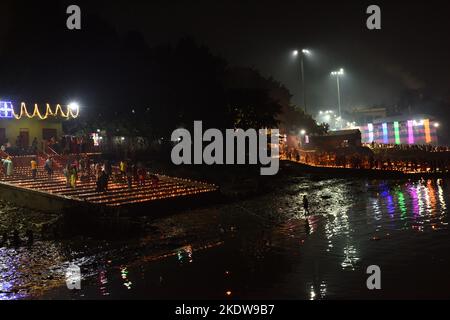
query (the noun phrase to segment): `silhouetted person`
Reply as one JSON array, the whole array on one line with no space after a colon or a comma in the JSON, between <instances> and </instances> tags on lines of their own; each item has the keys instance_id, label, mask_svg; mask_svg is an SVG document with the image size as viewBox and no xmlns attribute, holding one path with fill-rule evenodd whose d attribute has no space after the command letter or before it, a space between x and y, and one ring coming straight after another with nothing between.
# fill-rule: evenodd
<instances>
[{"instance_id":1,"label":"silhouetted person","mask_svg":"<svg viewBox=\"0 0 450 320\"><path fill-rule=\"evenodd\" d=\"M139 185L141 186L145 186L146 174L146 170L142 167L138 169L138 175Z\"/></svg>"},{"instance_id":2,"label":"silhouetted person","mask_svg":"<svg viewBox=\"0 0 450 320\"><path fill-rule=\"evenodd\" d=\"M132 183L133 175L132 166L129 164L127 164L125 168L125 173L128 186L128 189L132 189Z\"/></svg>"},{"instance_id":3,"label":"silhouetted person","mask_svg":"<svg viewBox=\"0 0 450 320\"><path fill-rule=\"evenodd\" d=\"M306 218L305 225L305 233L308 234L310 233L310 227L309 222Z\"/></svg>"},{"instance_id":4,"label":"silhouetted person","mask_svg":"<svg viewBox=\"0 0 450 320\"><path fill-rule=\"evenodd\" d=\"M104 170L106 174L108 177L111 176L112 172L112 166L109 160L105 160L104 165Z\"/></svg>"},{"instance_id":5,"label":"silhouetted person","mask_svg":"<svg viewBox=\"0 0 450 320\"><path fill-rule=\"evenodd\" d=\"M97 186L96 191L99 192L103 192L107 191L108 177L108 176L105 171L102 171L100 175L97 180L96 184Z\"/></svg>"},{"instance_id":6,"label":"silhouetted person","mask_svg":"<svg viewBox=\"0 0 450 320\"><path fill-rule=\"evenodd\" d=\"M309 209L309 205L308 200L305 194L303 197L303 206L305 213L305 214L309 215L310 214Z\"/></svg>"},{"instance_id":7,"label":"silhouetted person","mask_svg":"<svg viewBox=\"0 0 450 320\"><path fill-rule=\"evenodd\" d=\"M33 232L32 230L28 229L25 234L27 238L27 243L30 247L32 245L34 241L34 237Z\"/></svg>"}]
</instances>

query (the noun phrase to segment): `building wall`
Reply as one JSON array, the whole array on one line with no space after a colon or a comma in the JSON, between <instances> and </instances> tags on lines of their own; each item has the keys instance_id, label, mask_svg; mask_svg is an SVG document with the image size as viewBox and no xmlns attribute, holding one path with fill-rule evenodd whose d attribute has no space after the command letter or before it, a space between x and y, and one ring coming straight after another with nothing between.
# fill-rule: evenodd
<instances>
[{"instance_id":1,"label":"building wall","mask_svg":"<svg viewBox=\"0 0 450 320\"><path fill-rule=\"evenodd\" d=\"M12 146L15 146L18 135L19 136L21 131L28 132L28 145L31 145L32 141L36 137L38 141L38 147L41 148L43 139L44 129L52 129L56 130L56 135L55 139L60 138L63 133L62 128L62 121L55 119L46 119L46 120L23 118L19 120L15 119L8 118L6 119L0 119L0 135L4 134L4 138L10 142ZM4 143L6 141L0 141L0 143ZM0 139L4 139L1 135Z\"/></svg>"}]
</instances>

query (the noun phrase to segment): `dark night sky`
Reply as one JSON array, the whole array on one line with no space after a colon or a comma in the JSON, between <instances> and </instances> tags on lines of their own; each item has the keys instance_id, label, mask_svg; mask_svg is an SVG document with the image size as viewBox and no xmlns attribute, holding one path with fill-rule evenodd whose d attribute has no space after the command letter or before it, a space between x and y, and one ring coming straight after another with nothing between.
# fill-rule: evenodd
<instances>
[{"instance_id":1,"label":"dark night sky","mask_svg":"<svg viewBox=\"0 0 450 320\"><path fill-rule=\"evenodd\" d=\"M423 1L414 2L404 1L374 2L382 7L382 30L370 31L366 29L366 6L372 2L355 1L209 1L61 1L67 4L80 4L83 16L95 16L104 20L120 34L133 30L141 32L149 46L170 42L174 43L182 36L189 35L212 49L213 53L220 55L233 64L256 67L266 76L272 76L287 86L294 95L294 102L300 103L300 86L297 67L291 53L294 48L310 48L314 54L306 61L306 75L308 83L308 105L316 107L334 106L336 102L336 92L335 81L328 75L331 70L342 67L347 71L342 83L343 105L348 106L379 104L394 104L405 89L421 89L437 98L450 99L450 47L448 37L450 22L445 2ZM27 20L10 10L8 4L3 2L0 6L3 18L0 23L0 39L12 39L18 23L33 38L35 28L27 24ZM62 34L66 33L64 5L53 8L48 4L43 8L33 7L34 18L50 21L53 28L59 28ZM45 55L45 46L34 52L22 53L25 60L28 54ZM9 48L9 43L0 40L0 53L5 53ZM82 28L91 28L85 18Z\"/></svg>"},{"instance_id":2,"label":"dark night sky","mask_svg":"<svg viewBox=\"0 0 450 320\"><path fill-rule=\"evenodd\" d=\"M185 34L193 35L232 63L256 67L266 75L272 75L283 83L295 94L294 102L300 102L298 75L295 62L290 54L294 47L309 47L314 53L307 62L308 100L314 106L336 105L335 84L328 72L341 66L348 72L342 84L344 104L350 106L384 103L395 103L402 90L424 88L433 94L448 95L450 91L450 48L448 38L450 23L444 2L433 2L389 1L390 5L379 2L382 12L382 31L370 31L365 28L367 2L357 1L239 1L151 1L122 4L106 5L104 16L117 25L118 30L136 29L144 31L149 45L169 40L174 40Z\"/></svg>"}]
</instances>

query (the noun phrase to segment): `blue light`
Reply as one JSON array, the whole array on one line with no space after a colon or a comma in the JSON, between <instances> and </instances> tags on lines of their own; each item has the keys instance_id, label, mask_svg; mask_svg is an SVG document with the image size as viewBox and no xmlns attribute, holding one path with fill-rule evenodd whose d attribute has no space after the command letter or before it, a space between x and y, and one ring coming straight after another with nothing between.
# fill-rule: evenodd
<instances>
[{"instance_id":1,"label":"blue light","mask_svg":"<svg viewBox=\"0 0 450 320\"><path fill-rule=\"evenodd\" d=\"M13 107L12 102L8 101L0 101L0 118L12 118L14 117L13 112Z\"/></svg>"}]
</instances>

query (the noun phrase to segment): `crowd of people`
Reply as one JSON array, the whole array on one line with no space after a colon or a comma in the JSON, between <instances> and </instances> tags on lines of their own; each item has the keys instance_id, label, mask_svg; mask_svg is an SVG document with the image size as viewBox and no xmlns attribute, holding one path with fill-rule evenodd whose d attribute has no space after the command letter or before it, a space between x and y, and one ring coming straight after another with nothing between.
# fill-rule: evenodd
<instances>
[{"instance_id":1,"label":"crowd of people","mask_svg":"<svg viewBox=\"0 0 450 320\"><path fill-rule=\"evenodd\" d=\"M84 156L67 162L63 170L63 173L66 179L66 187L76 188L77 184L77 181L88 182L95 178L97 192L107 192L109 180L119 183L126 183L128 188L132 189L134 181L137 186L142 187L146 186L147 175L150 179L150 183L157 188L158 184L158 177L152 174L148 176L147 169L141 164L136 164L130 160L126 161L124 160L120 161L118 166L112 166L109 160L93 162L89 157Z\"/></svg>"},{"instance_id":2,"label":"crowd of people","mask_svg":"<svg viewBox=\"0 0 450 320\"><path fill-rule=\"evenodd\" d=\"M388 152L372 153L341 152L337 151L322 151L306 152L301 150L289 149L281 154L281 158L290 160L310 165L318 166L344 168L382 170L386 170L408 172L419 172L446 173L450 172L450 157L447 156L435 157L421 155L416 157L409 154L406 156L400 156Z\"/></svg>"},{"instance_id":3,"label":"crowd of people","mask_svg":"<svg viewBox=\"0 0 450 320\"><path fill-rule=\"evenodd\" d=\"M89 136L70 136L66 135L61 137L60 139L56 139L53 137L49 140L45 142L47 146L53 149L56 153L63 154L78 154L82 153L91 152L93 148L93 139Z\"/></svg>"},{"instance_id":4,"label":"crowd of people","mask_svg":"<svg viewBox=\"0 0 450 320\"><path fill-rule=\"evenodd\" d=\"M373 141L372 143L366 144L364 145L371 148L372 149L386 149L408 151L414 151L435 152L450 152L450 147L448 146L438 146L427 144L389 144L377 143Z\"/></svg>"},{"instance_id":5,"label":"crowd of people","mask_svg":"<svg viewBox=\"0 0 450 320\"><path fill-rule=\"evenodd\" d=\"M14 146L8 141L10 140L6 140L0 145L0 150L9 154L18 156L36 154L38 149L38 141L36 137L32 140L31 145L27 145L25 141L24 137L18 135Z\"/></svg>"},{"instance_id":6,"label":"crowd of people","mask_svg":"<svg viewBox=\"0 0 450 320\"><path fill-rule=\"evenodd\" d=\"M51 156L47 157L43 165L43 170L47 175L48 180L52 182L55 169L61 161L61 159L66 159L66 163L63 167L62 172L66 180L66 187L75 189L78 183L96 181L96 192L107 192L109 182L112 181L118 183L126 183L128 188L132 189L133 185L139 187L145 187L148 180L151 186L158 187L159 178L156 175L148 173L146 167L140 163L136 163L130 160L123 160L119 162L117 166L113 166L109 160L94 161L89 157L85 155L71 155L73 157L57 159ZM11 177L14 173L14 166L12 158L9 156L1 160L1 173L3 177ZM38 175L38 159L34 156L30 161L31 179L37 179Z\"/></svg>"},{"instance_id":7,"label":"crowd of people","mask_svg":"<svg viewBox=\"0 0 450 320\"><path fill-rule=\"evenodd\" d=\"M2 151L15 156L32 155L36 155L41 147L44 152L46 152L48 146L57 153L62 154L79 154L94 151L92 138L89 136L63 136L58 139L52 137L42 141L42 145L40 146L37 138L35 136L30 144L22 135L17 136L14 146L7 140L3 141L0 147Z\"/></svg>"}]
</instances>

